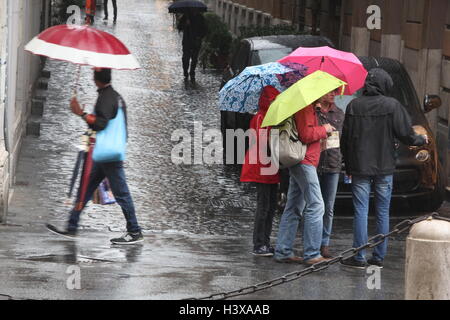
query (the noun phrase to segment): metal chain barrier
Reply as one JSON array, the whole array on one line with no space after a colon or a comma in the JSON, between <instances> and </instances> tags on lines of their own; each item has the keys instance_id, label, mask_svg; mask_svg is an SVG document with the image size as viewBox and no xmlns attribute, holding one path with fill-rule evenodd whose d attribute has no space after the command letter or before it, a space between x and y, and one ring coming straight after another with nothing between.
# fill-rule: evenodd
<instances>
[{"instance_id":1,"label":"metal chain barrier","mask_svg":"<svg viewBox=\"0 0 450 320\"><path fill-rule=\"evenodd\" d=\"M296 280L312 273L316 273L326 269L332 265L355 256L362 250L373 248L384 242L385 239L402 233L410 229L415 224L431 218L450 222L450 218L441 217L438 213L433 213L414 219L408 219L401 222L394 227L392 231L385 235L381 234L371 237L366 244L357 248L351 248L343 252L338 256L330 260L317 263L300 271L289 273L277 278L254 285L231 291L214 294L206 297L183 299L186 300L224 300L235 297L251 294Z\"/></svg>"}]
</instances>

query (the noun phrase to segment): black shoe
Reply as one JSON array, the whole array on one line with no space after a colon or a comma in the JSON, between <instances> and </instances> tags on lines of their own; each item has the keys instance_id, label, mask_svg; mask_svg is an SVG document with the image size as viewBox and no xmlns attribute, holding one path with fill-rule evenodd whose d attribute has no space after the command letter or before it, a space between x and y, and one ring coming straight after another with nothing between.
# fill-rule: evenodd
<instances>
[{"instance_id":1,"label":"black shoe","mask_svg":"<svg viewBox=\"0 0 450 320\"><path fill-rule=\"evenodd\" d=\"M145 241L141 232L137 233L132 233L128 232L119 238L111 239L111 243L118 245L130 245L138 243Z\"/></svg>"},{"instance_id":2,"label":"black shoe","mask_svg":"<svg viewBox=\"0 0 450 320\"><path fill-rule=\"evenodd\" d=\"M256 249L251 253L256 256L267 257L272 257L274 253L270 251L270 250L267 246L263 246L261 247Z\"/></svg>"},{"instance_id":3,"label":"black shoe","mask_svg":"<svg viewBox=\"0 0 450 320\"><path fill-rule=\"evenodd\" d=\"M117 18L114 18L113 23L114 24L118 23L117 22Z\"/></svg>"},{"instance_id":4,"label":"black shoe","mask_svg":"<svg viewBox=\"0 0 450 320\"><path fill-rule=\"evenodd\" d=\"M76 231L64 231L58 230L55 226L48 224L46 224L46 228L51 232L58 235L63 237L67 239L74 240L76 239L77 233Z\"/></svg>"},{"instance_id":5,"label":"black shoe","mask_svg":"<svg viewBox=\"0 0 450 320\"><path fill-rule=\"evenodd\" d=\"M105 16L103 20L105 21L108 20L108 16Z\"/></svg>"},{"instance_id":6,"label":"black shoe","mask_svg":"<svg viewBox=\"0 0 450 320\"><path fill-rule=\"evenodd\" d=\"M345 266L360 269L364 269L368 266L366 262L364 261L359 261L357 260L353 257L350 258L345 260L341 260L340 263Z\"/></svg>"},{"instance_id":7,"label":"black shoe","mask_svg":"<svg viewBox=\"0 0 450 320\"><path fill-rule=\"evenodd\" d=\"M192 83L195 84L196 81L195 74L191 74L190 77Z\"/></svg>"},{"instance_id":8,"label":"black shoe","mask_svg":"<svg viewBox=\"0 0 450 320\"><path fill-rule=\"evenodd\" d=\"M275 248L273 246L269 245L268 248L270 252L274 254L275 252Z\"/></svg>"},{"instance_id":9,"label":"black shoe","mask_svg":"<svg viewBox=\"0 0 450 320\"><path fill-rule=\"evenodd\" d=\"M368 265L375 266L379 267L380 269L383 268L383 261L378 260L374 258L372 258L367 261Z\"/></svg>"}]
</instances>

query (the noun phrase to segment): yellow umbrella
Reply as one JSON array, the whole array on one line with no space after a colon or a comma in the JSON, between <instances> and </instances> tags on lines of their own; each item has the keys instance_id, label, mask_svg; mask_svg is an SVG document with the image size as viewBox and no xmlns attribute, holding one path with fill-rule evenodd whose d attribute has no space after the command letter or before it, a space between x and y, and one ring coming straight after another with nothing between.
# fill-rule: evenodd
<instances>
[{"instance_id":1,"label":"yellow umbrella","mask_svg":"<svg viewBox=\"0 0 450 320\"><path fill-rule=\"evenodd\" d=\"M306 107L326 94L342 86L341 94L343 94L347 83L325 72L319 70L300 80L278 96L274 102L271 105L266 115L262 124L262 127L274 126L278 125L299 111Z\"/></svg>"}]
</instances>

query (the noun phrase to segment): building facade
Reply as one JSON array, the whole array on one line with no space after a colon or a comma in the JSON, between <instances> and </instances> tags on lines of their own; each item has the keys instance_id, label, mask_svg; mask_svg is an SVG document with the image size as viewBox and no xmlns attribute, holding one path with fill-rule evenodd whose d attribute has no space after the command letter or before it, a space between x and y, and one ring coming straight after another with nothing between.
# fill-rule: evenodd
<instances>
[{"instance_id":1,"label":"building facade","mask_svg":"<svg viewBox=\"0 0 450 320\"><path fill-rule=\"evenodd\" d=\"M23 137L26 133L27 121L30 115L32 94L36 87L37 80L42 68L42 59L25 52L24 45L50 24L50 0L0 0L0 222L4 221L7 213L9 200L14 182L15 170Z\"/></svg>"},{"instance_id":2,"label":"building facade","mask_svg":"<svg viewBox=\"0 0 450 320\"><path fill-rule=\"evenodd\" d=\"M413 82L420 100L427 94L438 94L442 99L443 103L442 107L427 114L427 117L436 136L440 160L450 176L450 135L449 126L450 116L449 112L450 106L450 0L232 0L208 0L209 7L219 15L227 23L234 34L239 35L239 27L243 25L261 25L285 23L296 25L299 29L310 33L326 36L332 40L339 49L353 52L357 55L394 58L403 63ZM379 25L376 24L374 19L379 19Z\"/></svg>"}]
</instances>

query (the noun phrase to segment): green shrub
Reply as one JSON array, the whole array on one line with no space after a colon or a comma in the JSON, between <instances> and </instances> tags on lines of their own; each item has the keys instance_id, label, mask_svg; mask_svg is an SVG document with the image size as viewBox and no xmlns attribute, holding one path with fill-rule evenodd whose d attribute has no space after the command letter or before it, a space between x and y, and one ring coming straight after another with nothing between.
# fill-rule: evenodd
<instances>
[{"instance_id":1,"label":"green shrub","mask_svg":"<svg viewBox=\"0 0 450 320\"><path fill-rule=\"evenodd\" d=\"M208 67L221 68L223 67L222 59L228 60L227 59L231 51L232 41L232 36L226 24L222 22L219 16L213 13L207 12L204 15L208 30L206 37L204 38L200 54L200 60L202 63L204 68Z\"/></svg>"}]
</instances>

